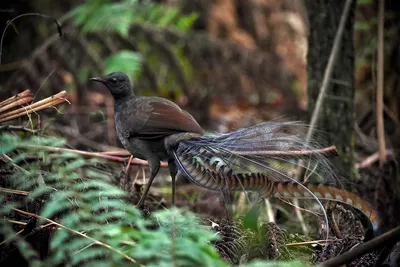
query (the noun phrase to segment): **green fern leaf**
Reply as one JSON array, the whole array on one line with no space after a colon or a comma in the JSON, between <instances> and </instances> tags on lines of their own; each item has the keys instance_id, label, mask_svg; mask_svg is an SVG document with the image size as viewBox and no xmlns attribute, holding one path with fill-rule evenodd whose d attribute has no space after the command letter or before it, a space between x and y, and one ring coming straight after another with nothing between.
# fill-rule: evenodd
<instances>
[{"instance_id":1,"label":"green fern leaf","mask_svg":"<svg viewBox=\"0 0 400 267\"><path fill-rule=\"evenodd\" d=\"M30 200L34 200L42 197L50 193L55 192L54 188L47 186L42 186L37 188L28 195L28 199Z\"/></svg>"},{"instance_id":2,"label":"green fern leaf","mask_svg":"<svg viewBox=\"0 0 400 267\"><path fill-rule=\"evenodd\" d=\"M3 154L7 154L15 150L17 147L20 141L20 139L16 136L8 134L1 134L0 137L0 153Z\"/></svg>"},{"instance_id":3,"label":"green fern leaf","mask_svg":"<svg viewBox=\"0 0 400 267\"><path fill-rule=\"evenodd\" d=\"M54 194L53 195L45 206L41 212L41 216L47 218L52 218L54 215L66 210L70 209L73 207L72 203L68 201L68 197L69 198L73 197L74 193L75 192L71 191L67 190L68 191L59 191Z\"/></svg>"},{"instance_id":4,"label":"green fern leaf","mask_svg":"<svg viewBox=\"0 0 400 267\"><path fill-rule=\"evenodd\" d=\"M71 162L66 163L66 167L65 170L68 171L73 171L79 168L84 166L86 163L86 161L84 159L80 158L77 159Z\"/></svg>"},{"instance_id":5,"label":"green fern leaf","mask_svg":"<svg viewBox=\"0 0 400 267\"><path fill-rule=\"evenodd\" d=\"M158 19L157 25L161 27L164 27L169 25L173 20L177 18L179 14L179 10L174 8L169 8L165 11L164 9L163 15L162 17Z\"/></svg>"},{"instance_id":6,"label":"green fern leaf","mask_svg":"<svg viewBox=\"0 0 400 267\"><path fill-rule=\"evenodd\" d=\"M185 16L179 19L177 23L177 28L183 31L187 31L188 30L192 27L194 23L199 17L199 15L195 13L191 13L191 14Z\"/></svg>"},{"instance_id":7,"label":"green fern leaf","mask_svg":"<svg viewBox=\"0 0 400 267\"><path fill-rule=\"evenodd\" d=\"M120 71L125 73L129 76L132 77L136 77L141 67L141 55L135 52L122 50L123 51L121 51L106 59L105 63L106 67L106 71L107 73Z\"/></svg>"},{"instance_id":8,"label":"green fern leaf","mask_svg":"<svg viewBox=\"0 0 400 267\"><path fill-rule=\"evenodd\" d=\"M92 200L101 197L110 197L110 198L114 197L116 198L121 197L121 198L126 196L126 193L114 187L112 190L108 191L99 191L95 190L93 191L89 191L85 192L82 196L83 200Z\"/></svg>"},{"instance_id":9,"label":"green fern leaf","mask_svg":"<svg viewBox=\"0 0 400 267\"><path fill-rule=\"evenodd\" d=\"M112 211L106 212L96 216L96 220L99 222L105 222L121 218L126 214L124 211L114 210Z\"/></svg>"},{"instance_id":10,"label":"green fern leaf","mask_svg":"<svg viewBox=\"0 0 400 267\"><path fill-rule=\"evenodd\" d=\"M71 264L76 265L74 266L79 266L84 262L88 262L88 263L93 260L97 260L96 261L91 263L97 265L98 267L97 262L105 253L104 249L100 247L97 246L99 245L92 245L94 246L90 247L78 252L79 253L74 253L74 257L72 259Z\"/></svg>"},{"instance_id":11,"label":"green fern leaf","mask_svg":"<svg viewBox=\"0 0 400 267\"><path fill-rule=\"evenodd\" d=\"M107 200L100 201L96 203L91 207L91 211L93 212L97 212L102 210L115 209L124 209L126 204L124 201L115 199L116 200L110 199L112 200L107 199Z\"/></svg>"}]
</instances>

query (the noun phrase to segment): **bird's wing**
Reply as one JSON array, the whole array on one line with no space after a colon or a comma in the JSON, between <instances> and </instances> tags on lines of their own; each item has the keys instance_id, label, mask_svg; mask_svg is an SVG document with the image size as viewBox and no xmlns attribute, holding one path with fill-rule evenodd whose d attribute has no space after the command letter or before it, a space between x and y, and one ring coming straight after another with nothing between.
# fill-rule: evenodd
<instances>
[{"instance_id":1,"label":"bird's wing","mask_svg":"<svg viewBox=\"0 0 400 267\"><path fill-rule=\"evenodd\" d=\"M146 139L150 139L157 138L176 133L187 132L202 134L204 131L193 117L187 112L183 110L176 104L164 98L152 97L138 97L135 99L136 103L136 109L135 114L131 114L132 118L127 120L133 122L131 129L132 129L131 134L136 137Z\"/></svg>"}]
</instances>

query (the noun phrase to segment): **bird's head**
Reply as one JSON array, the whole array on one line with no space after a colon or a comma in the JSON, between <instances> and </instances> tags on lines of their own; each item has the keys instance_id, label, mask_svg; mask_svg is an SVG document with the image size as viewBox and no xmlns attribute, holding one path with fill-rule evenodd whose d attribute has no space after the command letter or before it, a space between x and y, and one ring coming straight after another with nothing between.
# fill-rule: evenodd
<instances>
[{"instance_id":1,"label":"bird's head","mask_svg":"<svg viewBox=\"0 0 400 267\"><path fill-rule=\"evenodd\" d=\"M129 77L125 74L121 72L114 72L104 76L91 78L90 80L93 81L99 82L105 85L108 89L115 99L122 98L128 96L133 95L133 93L130 82Z\"/></svg>"}]
</instances>

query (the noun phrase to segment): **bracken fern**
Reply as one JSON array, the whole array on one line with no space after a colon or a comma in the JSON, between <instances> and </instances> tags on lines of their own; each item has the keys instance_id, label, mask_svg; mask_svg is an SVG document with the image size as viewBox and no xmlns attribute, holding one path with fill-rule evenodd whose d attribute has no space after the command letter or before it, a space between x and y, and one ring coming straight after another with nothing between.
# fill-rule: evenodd
<instances>
[{"instance_id":1,"label":"bracken fern","mask_svg":"<svg viewBox=\"0 0 400 267\"><path fill-rule=\"evenodd\" d=\"M161 4L157 4L150 1L124 0L118 2L106 0L89 0L67 13L60 21L70 20L73 24L79 28L81 33L86 34L92 33L104 36L106 34L115 34L119 35L126 41L135 43L138 47L140 51L124 50L116 52L105 60L106 73L117 71L121 71L136 78L140 75L142 54L154 54L154 47L149 47L148 41L144 41L145 45L141 45L140 36L130 36L130 31L133 25L144 25L148 24L160 29L168 27L176 29L183 32L189 30L198 17L196 13L184 14L177 8ZM190 77L191 67L187 60L182 54L180 47L177 44L167 48L168 52L176 55L174 56L168 55L169 58L173 57L177 59L184 70ZM157 64L159 64L159 56L157 56Z\"/></svg>"},{"instance_id":2,"label":"bracken fern","mask_svg":"<svg viewBox=\"0 0 400 267\"><path fill-rule=\"evenodd\" d=\"M1 233L5 238L6 242L15 244L27 261L34 266L44 265L49 266L117 266L145 264L147 266L222 266L227 265L220 258L210 242L218 236L203 227L191 212L174 209L155 212L149 219L143 219L139 211L126 201L126 194L111 183L111 177L97 170L95 160L87 160L71 153L56 154L39 150L42 145L58 146L63 144L63 140L47 138L31 138L23 141L13 135L2 134L0 138L1 152L12 156L14 163L19 165L24 171L15 169L12 179L13 189L29 191L29 195L21 202L7 200L0 195L3 204L0 209L1 216L6 218L15 207L22 209L23 202L40 201L44 200L45 204L40 211L41 224L55 222L58 226L50 240L50 254L42 261L30 244L14 232L14 230L5 219L1 221Z\"/></svg>"}]
</instances>

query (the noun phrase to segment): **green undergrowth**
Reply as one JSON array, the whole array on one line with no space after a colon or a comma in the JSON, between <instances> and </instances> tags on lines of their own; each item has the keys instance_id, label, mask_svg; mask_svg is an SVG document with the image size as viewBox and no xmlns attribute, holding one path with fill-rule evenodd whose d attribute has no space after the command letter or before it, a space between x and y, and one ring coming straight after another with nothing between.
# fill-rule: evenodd
<instances>
[{"instance_id":1,"label":"green undergrowth","mask_svg":"<svg viewBox=\"0 0 400 267\"><path fill-rule=\"evenodd\" d=\"M0 233L3 249L13 244L31 266L133 266L141 264L148 266L228 266L227 262L222 259L213 244L225 238L211 227L205 225L189 210L172 208L155 211L146 219L127 199L127 194L113 184L113 177L97 168L98 160L85 159L73 153L52 152L45 147L59 147L65 144L64 139L33 137L23 139L15 135L3 134L0 137L0 154L6 154L12 161L2 166L12 173L8 188L28 192L29 196L15 197L5 192L0 192L1 205L0 210L1 217L9 220L0 220ZM255 231L247 230L241 249L236 251L246 256L236 264L249 262L247 266L270 266L265 263L250 262L254 258L268 259L268 250L273 240L277 252L272 260L300 260L305 261L311 257L310 249L289 249L284 245L288 242L296 242L299 238L277 230L273 233L268 232L268 225ZM17 233L22 227L11 224L10 219L19 218L27 223L32 215L19 217L15 208L21 210L40 215L35 227L57 221L59 225L46 226L52 228L49 240L49 252L46 257L41 257L34 246ZM298 261L280 263L274 262L272 266L303 266ZM263 253L253 253L252 249Z\"/></svg>"}]
</instances>

